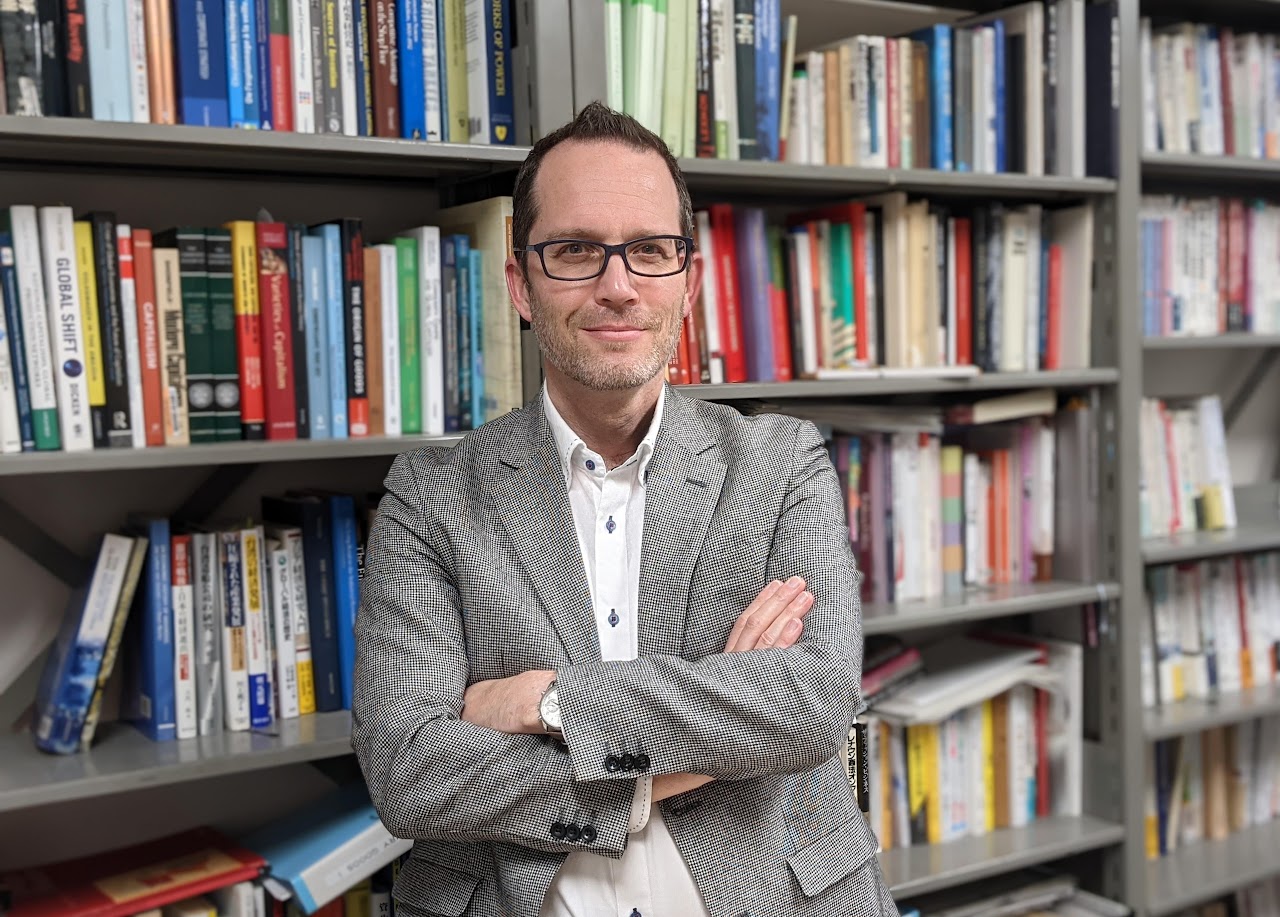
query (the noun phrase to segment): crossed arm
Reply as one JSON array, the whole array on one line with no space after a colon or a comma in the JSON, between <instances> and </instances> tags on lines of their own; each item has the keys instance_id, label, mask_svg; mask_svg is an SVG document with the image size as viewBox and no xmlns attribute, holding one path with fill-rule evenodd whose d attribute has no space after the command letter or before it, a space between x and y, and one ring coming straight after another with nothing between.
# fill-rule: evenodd
<instances>
[{"instance_id":1,"label":"crossed arm","mask_svg":"<svg viewBox=\"0 0 1280 917\"><path fill-rule=\"evenodd\" d=\"M695 661L669 656L571 666L556 671L568 749L538 734L536 704L551 673L530 673L468 688L461 601L441 546L447 542L425 505L409 454L398 458L387 478L388 491L370 539L358 632L352 740L382 822L397 836L505 842L548 851L582 849L582 845L552 838L546 829L554 822L590 820L596 835L589 849L616 858L626 849L635 776L604 771L600 752L615 736L644 735L657 791L672 796L712 779L740 779L813 767L838 751L850 721L862 659L856 581L836 478L821 439L811 425L802 425L797 434L792 473L764 576L772 581L805 574L800 590L785 594L772 582L738 621L724 651ZM800 634L790 622L804 618Z\"/></svg>"}]
</instances>

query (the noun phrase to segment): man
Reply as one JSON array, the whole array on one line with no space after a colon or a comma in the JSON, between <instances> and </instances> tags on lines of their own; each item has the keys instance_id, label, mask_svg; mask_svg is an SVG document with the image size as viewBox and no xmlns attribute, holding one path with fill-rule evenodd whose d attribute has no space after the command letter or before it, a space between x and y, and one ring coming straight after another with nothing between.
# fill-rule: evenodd
<instances>
[{"instance_id":1,"label":"man","mask_svg":"<svg viewBox=\"0 0 1280 917\"><path fill-rule=\"evenodd\" d=\"M842 754L858 692L862 657L858 586L838 484L823 443L813 425L777 415L752 417L673 393L663 379L704 268L692 247L692 211L683 176L661 140L631 119L594 104L534 147L515 181L512 257L504 268L512 301L537 334L544 359L545 389L527 407L484 425L451 450L423 449L397 457L370 541L359 621L352 739L378 811L391 833L417 841L393 892L407 914L543 917L763 917L767 915L896 916L875 857L875 843L850 790Z\"/></svg>"}]
</instances>

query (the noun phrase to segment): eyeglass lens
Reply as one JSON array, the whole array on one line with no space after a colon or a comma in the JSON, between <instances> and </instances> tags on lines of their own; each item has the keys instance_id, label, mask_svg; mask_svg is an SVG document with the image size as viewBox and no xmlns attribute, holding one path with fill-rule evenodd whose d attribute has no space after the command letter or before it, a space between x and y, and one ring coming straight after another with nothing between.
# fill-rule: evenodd
<instances>
[{"instance_id":1,"label":"eyeglass lens","mask_svg":"<svg viewBox=\"0 0 1280 917\"><path fill-rule=\"evenodd\" d=\"M586 241L567 240L551 242L543 248L546 272L553 276L572 279L593 277L600 273L606 252L601 244ZM672 238L654 238L631 242L625 249L627 265L634 274L645 276L659 276L673 274L683 269L688 254L684 240Z\"/></svg>"}]
</instances>

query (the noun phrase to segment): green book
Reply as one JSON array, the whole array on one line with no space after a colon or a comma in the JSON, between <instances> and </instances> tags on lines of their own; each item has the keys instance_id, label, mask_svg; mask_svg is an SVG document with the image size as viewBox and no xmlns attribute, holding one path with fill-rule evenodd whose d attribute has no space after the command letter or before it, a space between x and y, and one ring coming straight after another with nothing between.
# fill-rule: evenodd
<instances>
[{"instance_id":1,"label":"green book","mask_svg":"<svg viewBox=\"0 0 1280 917\"><path fill-rule=\"evenodd\" d=\"M419 340L418 263L419 258L417 240L412 238L398 238L393 241L397 251L399 314L399 338L401 390L401 422L403 435L423 433L421 348Z\"/></svg>"},{"instance_id":2,"label":"green book","mask_svg":"<svg viewBox=\"0 0 1280 917\"><path fill-rule=\"evenodd\" d=\"M852 234L850 224L832 222L829 236L833 300L834 307L831 316L834 341L832 355L836 368L849 368L853 366L855 355L854 293L852 261Z\"/></svg>"},{"instance_id":3,"label":"green book","mask_svg":"<svg viewBox=\"0 0 1280 917\"><path fill-rule=\"evenodd\" d=\"M240 410L240 387L233 273L233 253L230 230L222 228L206 229L208 260L208 285L211 316L212 340L212 371L215 387L216 428L218 441L237 441L242 438Z\"/></svg>"},{"instance_id":4,"label":"green book","mask_svg":"<svg viewBox=\"0 0 1280 917\"><path fill-rule=\"evenodd\" d=\"M154 246L158 248L174 248L178 250L183 324L183 334L187 373L187 393L191 444L215 442L218 438L215 405L215 385L213 375L213 346L209 299L206 236L204 228L178 227L154 235Z\"/></svg>"}]
</instances>

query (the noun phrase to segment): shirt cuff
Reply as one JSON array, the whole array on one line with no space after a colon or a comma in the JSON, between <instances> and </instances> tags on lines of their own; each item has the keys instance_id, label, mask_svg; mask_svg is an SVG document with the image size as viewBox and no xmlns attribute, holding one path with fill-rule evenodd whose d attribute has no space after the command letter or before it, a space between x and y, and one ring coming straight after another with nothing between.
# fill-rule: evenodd
<instances>
[{"instance_id":1,"label":"shirt cuff","mask_svg":"<svg viewBox=\"0 0 1280 917\"><path fill-rule=\"evenodd\" d=\"M647 825L650 817L652 797L652 776L646 775L637 779L633 799L628 833L635 833L644 829Z\"/></svg>"}]
</instances>

